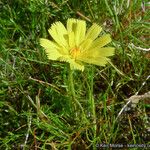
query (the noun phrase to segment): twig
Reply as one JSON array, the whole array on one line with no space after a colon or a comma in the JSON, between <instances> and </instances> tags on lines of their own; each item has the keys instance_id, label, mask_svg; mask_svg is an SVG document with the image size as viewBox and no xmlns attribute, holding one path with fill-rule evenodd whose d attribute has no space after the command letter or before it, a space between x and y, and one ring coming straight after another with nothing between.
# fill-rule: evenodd
<instances>
[{"instance_id":1,"label":"twig","mask_svg":"<svg viewBox=\"0 0 150 150\"><path fill-rule=\"evenodd\" d=\"M47 82L45 82L41 80L35 79L31 77L29 77L29 79L40 83L41 84L43 84L51 86L53 89L59 93L60 93L60 89L56 86Z\"/></svg>"},{"instance_id":2,"label":"twig","mask_svg":"<svg viewBox=\"0 0 150 150\"><path fill-rule=\"evenodd\" d=\"M80 12L78 10L76 13L87 21L91 22L91 20Z\"/></svg>"},{"instance_id":3,"label":"twig","mask_svg":"<svg viewBox=\"0 0 150 150\"><path fill-rule=\"evenodd\" d=\"M23 150L27 149L26 148L26 146L29 136L29 134L31 126L32 116L30 115L28 119L28 129L26 134L25 141L23 145Z\"/></svg>"},{"instance_id":4,"label":"twig","mask_svg":"<svg viewBox=\"0 0 150 150\"><path fill-rule=\"evenodd\" d=\"M129 104L131 103L136 104L140 101L138 100L146 100L144 99L150 98L150 91L142 95L134 95L127 99L125 100L128 101L121 110L118 115L116 119L117 120L125 109L128 105Z\"/></svg>"},{"instance_id":5,"label":"twig","mask_svg":"<svg viewBox=\"0 0 150 150\"><path fill-rule=\"evenodd\" d=\"M29 95L25 96L29 99L33 106L37 109L38 113L38 115L41 115L39 117L41 118L39 119L44 119L44 118L49 122L50 122L49 118L47 116L42 110L38 108L39 106L41 104L37 104L39 105L37 106ZM39 102L36 98L37 103L39 103Z\"/></svg>"},{"instance_id":6,"label":"twig","mask_svg":"<svg viewBox=\"0 0 150 150\"><path fill-rule=\"evenodd\" d=\"M148 76L147 77L145 81L144 81L139 89L136 93L135 95L138 95L139 92L143 87L146 83L147 81L150 77L150 75Z\"/></svg>"},{"instance_id":7,"label":"twig","mask_svg":"<svg viewBox=\"0 0 150 150\"><path fill-rule=\"evenodd\" d=\"M150 51L150 48L144 48L136 46L132 43L129 45L133 48L137 48L135 49L146 51Z\"/></svg>"},{"instance_id":8,"label":"twig","mask_svg":"<svg viewBox=\"0 0 150 150\"><path fill-rule=\"evenodd\" d=\"M130 98L126 99L127 102L121 110L118 115L116 119L117 120L128 105L131 103L133 104L132 107L135 107L135 103L136 104L140 101L138 100L143 100L147 98L150 98L150 91L146 93L143 95L138 95L139 92L146 83L147 81L150 77L150 75L148 76L147 77L145 81L144 81L139 89L135 94L136 95L131 96Z\"/></svg>"}]
</instances>

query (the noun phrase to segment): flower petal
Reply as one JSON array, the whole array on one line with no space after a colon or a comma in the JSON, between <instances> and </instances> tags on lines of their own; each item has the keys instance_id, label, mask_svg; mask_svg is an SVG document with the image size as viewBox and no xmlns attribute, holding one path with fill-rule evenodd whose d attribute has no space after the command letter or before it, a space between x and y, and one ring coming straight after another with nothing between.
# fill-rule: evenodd
<instances>
[{"instance_id":1,"label":"flower petal","mask_svg":"<svg viewBox=\"0 0 150 150\"><path fill-rule=\"evenodd\" d=\"M77 46L79 46L80 43L84 40L85 36L86 29L86 25L85 21L79 20L77 20L77 24L75 32L75 41Z\"/></svg>"},{"instance_id":2,"label":"flower petal","mask_svg":"<svg viewBox=\"0 0 150 150\"><path fill-rule=\"evenodd\" d=\"M113 56L115 52L115 48L111 47L102 47L104 48L100 48L98 53L96 54L98 55L105 56L103 57ZM96 50L96 49L95 48L95 50Z\"/></svg>"},{"instance_id":3,"label":"flower petal","mask_svg":"<svg viewBox=\"0 0 150 150\"><path fill-rule=\"evenodd\" d=\"M115 49L112 47L108 47L98 48L97 46L97 48L84 51L80 51L82 52L78 55L77 60L83 61L82 60L83 58L87 58L94 59L98 57L106 57L114 55L114 53Z\"/></svg>"},{"instance_id":4,"label":"flower petal","mask_svg":"<svg viewBox=\"0 0 150 150\"><path fill-rule=\"evenodd\" d=\"M64 62L68 62L69 64L70 60L70 56L68 55L64 55L58 58L60 59L57 60Z\"/></svg>"},{"instance_id":5,"label":"flower petal","mask_svg":"<svg viewBox=\"0 0 150 150\"><path fill-rule=\"evenodd\" d=\"M93 42L90 48L91 49L98 47L100 48L111 42L111 39L109 34L105 34L107 35L102 35L104 36L100 37L94 41Z\"/></svg>"},{"instance_id":6,"label":"flower petal","mask_svg":"<svg viewBox=\"0 0 150 150\"><path fill-rule=\"evenodd\" d=\"M77 60L92 64L98 65L101 66L106 66L104 65L108 62L109 58L106 57L114 55L114 48L112 47L105 47L103 48L99 48L101 49L97 48L90 50L88 50L82 53L78 56Z\"/></svg>"},{"instance_id":7,"label":"flower petal","mask_svg":"<svg viewBox=\"0 0 150 150\"><path fill-rule=\"evenodd\" d=\"M86 39L90 39L95 40L98 36L102 29L100 26L95 23L94 23L88 30L85 37Z\"/></svg>"},{"instance_id":8,"label":"flower petal","mask_svg":"<svg viewBox=\"0 0 150 150\"><path fill-rule=\"evenodd\" d=\"M85 37L86 27L86 22L82 20L74 19L68 19L67 24L67 29L69 33L72 32L74 32L75 38L75 42L76 46L80 46L78 45L83 41Z\"/></svg>"},{"instance_id":9,"label":"flower petal","mask_svg":"<svg viewBox=\"0 0 150 150\"><path fill-rule=\"evenodd\" d=\"M72 61L71 63L70 61L70 66L71 70L79 70L84 71L84 65L82 65L74 61Z\"/></svg>"},{"instance_id":10,"label":"flower petal","mask_svg":"<svg viewBox=\"0 0 150 150\"><path fill-rule=\"evenodd\" d=\"M87 39L83 41L79 47L79 48L81 51L81 53L89 49L89 46L90 48L93 41L91 39Z\"/></svg>"},{"instance_id":11,"label":"flower petal","mask_svg":"<svg viewBox=\"0 0 150 150\"><path fill-rule=\"evenodd\" d=\"M54 43L52 41L42 38L40 38L40 44L43 48L44 47L45 50L47 54L48 58L49 59L53 60L57 60L58 58L62 56L60 52L58 50L59 47Z\"/></svg>"},{"instance_id":12,"label":"flower petal","mask_svg":"<svg viewBox=\"0 0 150 150\"><path fill-rule=\"evenodd\" d=\"M82 54L86 57L93 57L93 59L96 57L106 57L114 55L114 53L115 49L112 47L105 47L101 48L97 47L97 48L89 50Z\"/></svg>"},{"instance_id":13,"label":"flower petal","mask_svg":"<svg viewBox=\"0 0 150 150\"><path fill-rule=\"evenodd\" d=\"M74 32L70 32L69 34L68 32L68 42L71 50L74 46L75 48L75 39Z\"/></svg>"},{"instance_id":14,"label":"flower petal","mask_svg":"<svg viewBox=\"0 0 150 150\"><path fill-rule=\"evenodd\" d=\"M108 63L109 59L105 57L101 57L93 58L95 59L84 57L86 58L82 58L82 61L86 63L92 64L100 66L104 66Z\"/></svg>"},{"instance_id":15,"label":"flower petal","mask_svg":"<svg viewBox=\"0 0 150 150\"><path fill-rule=\"evenodd\" d=\"M70 18L72 19L68 19L67 22L67 31L70 32L75 32L76 26L76 19Z\"/></svg>"},{"instance_id":16,"label":"flower petal","mask_svg":"<svg viewBox=\"0 0 150 150\"><path fill-rule=\"evenodd\" d=\"M70 63L70 68L73 70L79 70L83 71L84 69L84 65L82 65L77 62L75 62L75 60L71 58L67 55L65 56L63 56L59 58L59 61L67 62Z\"/></svg>"},{"instance_id":17,"label":"flower petal","mask_svg":"<svg viewBox=\"0 0 150 150\"><path fill-rule=\"evenodd\" d=\"M67 31L63 24L61 22L57 22L53 24L52 25L51 27L48 31L52 37L56 42L58 44L61 46L68 48L68 44L66 39L65 38L67 34Z\"/></svg>"}]
</instances>

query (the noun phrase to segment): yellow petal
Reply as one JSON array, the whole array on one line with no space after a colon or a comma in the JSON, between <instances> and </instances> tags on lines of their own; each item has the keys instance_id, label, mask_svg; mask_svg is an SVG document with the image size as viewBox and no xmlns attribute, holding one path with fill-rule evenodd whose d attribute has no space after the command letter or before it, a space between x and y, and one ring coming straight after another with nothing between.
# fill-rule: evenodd
<instances>
[{"instance_id":1,"label":"yellow petal","mask_svg":"<svg viewBox=\"0 0 150 150\"><path fill-rule=\"evenodd\" d=\"M58 58L62 56L58 50L59 47L54 43L52 41L45 39L41 38L40 40L40 44L43 48L44 47L45 50L47 54L48 58L49 59L53 60L57 60Z\"/></svg>"},{"instance_id":2,"label":"yellow petal","mask_svg":"<svg viewBox=\"0 0 150 150\"><path fill-rule=\"evenodd\" d=\"M84 70L84 66L74 61L76 60L73 59L69 57L71 56L67 55L65 55L63 56L58 59L59 61L68 62L70 64L70 68L73 70L79 70L83 71Z\"/></svg>"},{"instance_id":3,"label":"yellow petal","mask_svg":"<svg viewBox=\"0 0 150 150\"><path fill-rule=\"evenodd\" d=\"M115 49L112 47L108 47L98 48L97 46L97 48L89 50L88 50L82 54L86 57L94 57L92 58L99 57L106 57L114 55L114 53Z\"/></svg>"},{"instance_id":4,"label":"yellow petal","mask_svg":"<svg viewBox=\"0 0 150 150\"><path fill-rule=\"evenodd\" d=\"M75 42L76 46L80 46L78 45L83 41L85 37L86 27L86 22L82 20L74 19L68 19L67 24L67 29L68 33L73 32L74 32L75 38Z\"/></svg>"},{"instance_id":5,"label":"yellow petal","mask_svg":"<svg viewBox=\"0 0 150 150\"><path fill-rule=\"evenodd\" d=\"M59 48L59 46L55 43L51 41L44 38L40 38L40 45L45 48L46 47L47 48L51 48L51 49L55 48Z\"/></svg>"},{"instance_id":6,"label":"yellow petal","mask_svg":"<svg viewBox=\"0 0 150 150\"><path fill-rule=\"evenodd\" d=\"M100 48L98 52L98 55L109 57L107 56L113 56L115 52L115 48L111 47L102 47L104 48ZM95 48L95 50L96 50L96 49Z\"/></svg>"},{"instance_id":7,"label":"yellow petal","mask_svg":"<svg viewBox=\"0 0 150 150\"><path fill-rule=\"evenodd\" d=\"M79 70L84 71L84 65L82 65L74 61L72 61L71 63L70 61L70 66L71 70Z\"/></svg>"},{"instance_id":8,"label":"yellow petal","mask_svg":"<svg viewBox=\"0 0 150 150\"><path fill-rule=\"evenodd\" d=\"M92 64L100 66L104 66L108 63L109 59L105 57L101 57L93 58L95 59L84 57L86 58L82 58L82 61L86 63Z\"/></svg>"},{"instance_id":9,"label":"yellow petal","mask_svg":"<svg viewBox=\"0 0 150 150\"><path fill-rule=\"evenodd\" d=\"M75 41L74 32L70 32L69 34L68 32L68 42L71 50L74 46L75 48Z\"/></svg>"},{"instance_id":10,"label":"yellow petal","mask_svg":"<svg viewBox=\"0 0 150 150\"><path fill-rule=\"evenodd\" d=\"M68 55L64 55L60 57L59 58L58 60L60 61L67 62L69 63L70 61L70 56Z\"/></svg>"},{"instance_id":11,"label":"yellow petal","mask_svg":"<svg viewBox=\"0 0 150 150\"><path fill-rule=\"evenodd\" d=\"M78 55L77 60L83 61L82 60L83 58L96 59L94 58L101 57L108 57L114 55L114 53L115 49L112 47L106 47L102 48L97 48L89 50L83 51L84 52L80 51L82 52Z\"/></svg>"},{"instance_id":12,"label":"yellow petal","mask_svg":"<svg viewBox=\"0 0 150 150\"><path fill-rule=\"evenodd\" d=\"M89 49L89 46L90 48L93 41L91 39L87 39L83 41L79 47L79 48L81 51L81 53Z\"/></svg>"},{"instance_id":13,"label":"yellow petal","mask_svg":"<svg viewBox=\"0 0 150 150\"><path fill-rule=\"evenodd\" d=\"M93 42L90 48L92 49L98 47L100 48L111 42L111 39L109 34L105 34L107 35L102 35L104 36L100 37L94 41Z\"/></svg>"},{"instance_id":14,"label":"yellow petal","mask_svg":"<svg viewBox=\"0 0 150 150\"><path fill-rule=\"evenodd\" d=\"M104 65L108 62L109 58L106 57L114 55L114 48L112 47L105 47L103 48L99 48L101 49L96 48L91 50L88 50L80 54L77 58L77 60L92 64L98 65L101 66L106 66Z\"/></svg>"},{"instance_id":15,"label":"yellow petal","mask_svg":"<svg viewBox=\"0 0 150 150\"><path fill-rule=\"evenodd\" d=\"M84 40L85 36L86 29L86 25L85 21L79 20L77 20L77 23L75 33L75 40L76 46L80 46L78 45Z\"/></svg>"},{"instance_id":16,"label":"yellow petal","mask_svg":"<svg viewBox=\"0 0 150 150\"><path fill-rule=\"evenodd\" d=\"M52 37L56 42L58 44L61 46L68 48L68 44L66 39L65 38L67 34L67 31L63 24L61 22L57 22L53 24L52 25L51 27L48 31Z\"/></svg>"},{"instance_id":17,"label":"yellow petal","mask_svg":"<svg viewBox=\"0 0 150 150\"><path fill-rule=\"evenodd\" d=\"M75 32L76 26L76 19L70 18L72 19L68 19L67 22L67 31L70 32Z\"/></svg>"},{"instance_id":18,"label":"yellow petal","mask_svg":"<svg viewBox=\"0 0 150 150\"><path fill-rule=\"evenodd\" d=\"M88 30L85 37L86 39L90 39L95 40L98 36L102 29L100 26L94 23Z\"/></svg>"}]
</instances>

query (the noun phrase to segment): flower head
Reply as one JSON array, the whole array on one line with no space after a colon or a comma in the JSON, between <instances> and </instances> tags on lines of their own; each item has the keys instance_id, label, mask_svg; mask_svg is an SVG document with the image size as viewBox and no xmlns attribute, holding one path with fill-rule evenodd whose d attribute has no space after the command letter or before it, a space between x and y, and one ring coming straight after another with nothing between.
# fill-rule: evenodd
<instances>
[{"instance_id":1,"label":"flower head","mask_svg":"<svg viewBox=\"0 0 150 150\"><path fill-rule=\"evenodd\" d=\"M53 41L48 40L43 38L40 39L40 44L46 51L48 58L49 59L53 60L64 61L70 63L71 70L72 69L84 70L84 64L82 63L87 63L96 65L101 66L105 66L109 60L109 58L108 57L113 55L114 53L114 48L112 47L103 47L110 42L111 42L110 34L106 34L100 37L98 37L102 29L100 26L94 23L86 32L86 22L82 20L74 19L68 19L67 22L66 29L65 27L61 22L57 22L53 24L52 25L48 31L51 36L52 36L53 40Z\"/></svg>"}]
</instances>

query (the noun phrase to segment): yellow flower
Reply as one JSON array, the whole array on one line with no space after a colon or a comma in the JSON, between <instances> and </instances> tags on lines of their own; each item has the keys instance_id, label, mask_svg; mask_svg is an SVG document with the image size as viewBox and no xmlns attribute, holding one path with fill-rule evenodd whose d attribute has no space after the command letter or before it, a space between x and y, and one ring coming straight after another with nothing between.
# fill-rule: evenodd
<instances>
[{"instance_id":1,"label":"yellow flower","mask_svg":"<svg viewBox=\"0 0 150 150\"><path fill-rule=\"evenodd\" d=\"M54 41L52 41L42 38L40 40L40 44L46 51L48 58L49 59L53 60L64 61L70 63L71 70L72 69L84 70L84 62L87 63L96 65L101 66L105 66L109 60L109 58L108 57L113 55L114 53L114 48L112 47L102 47L104 46L110 42L111 42L110 34L106 34L100 37L98 37L102 29L100 26L94 23L86 32L86 22L82 20L74 19L68 19L67 22L66 29L65 27L61 22L57 22L53 24L52 25L48 31L49 33L52 37Z\"/></svg>"}]
</instances>

